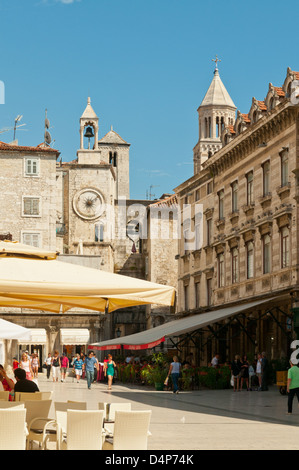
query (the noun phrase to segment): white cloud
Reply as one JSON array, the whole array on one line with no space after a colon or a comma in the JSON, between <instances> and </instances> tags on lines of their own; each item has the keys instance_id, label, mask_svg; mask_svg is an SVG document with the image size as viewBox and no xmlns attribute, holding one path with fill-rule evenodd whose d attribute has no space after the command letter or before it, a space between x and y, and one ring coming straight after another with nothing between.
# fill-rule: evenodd
<instances>
[{"instance_id":1,"label":"white cloud","mask_svg":"<svg viewBox=\"0 0 299 470\"><path fill-rule=\"evenodd\" d=\"M82 0L57 0L55 1L60 3L67 4L71 4Z\"/></svg>"}]
</instances>

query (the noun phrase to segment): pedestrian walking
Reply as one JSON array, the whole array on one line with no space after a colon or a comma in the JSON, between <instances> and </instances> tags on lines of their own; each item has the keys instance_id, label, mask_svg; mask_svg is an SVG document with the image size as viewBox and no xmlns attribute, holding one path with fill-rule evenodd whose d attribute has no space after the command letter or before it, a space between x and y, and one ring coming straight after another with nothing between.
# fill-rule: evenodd
<instances>
[{"instance_id":1,"label":"pedestrian walking","mask_svg":"<svg viewBox=\"0 0 299 470\"><path fill-rule=\"evenodd\" d=\"M104 375L107 376L108 380L108 390L111 390L112 386L113 379L115 372L116 365L115 362L114 362L111 354L109 354L108 357L108 361L104 363Z\"/></svg>"},{"instance_id":2,"label":"pedestrian walking","mask_svg":"<svg viewBox=\"0 0 299 470\"><path fill-rule=\"evenodd\" d=\"M38 371L40 364L39 359L37 354L33 354L31 364L33 373L33 377L36 378L38 377Z\"/></svg>"},{"instance_id":3,"label":"pedestrian walking","mask_svg":"<svg viewBox=\"0 0 299 470\"><path fill-rule=\"evenodd\" d=\"M58 382L59 378L59 373L61 365L58 349L54 351L54 355L52 358L52 372L53 382Z\"/></svg>"},{"instance_id":4,"label":"pedestrian walking","mask_svg":"<svg viewBox=\"0 0 299 470\"><path fill-rule=\"evenodd\" d=\"M179 378L180 374L181 364L179 361L177 356L174 356L173 358L173 362L171 363L169 368L168 377L171 375L173 386L173 393L179 394Z\"/></svg>"},{"instance_id":5,"label":"pedestrian walking","mask_svg":"<svg viewBox=\"0 0 299 470\"><path fill-rule=\"evenodd\" d=\"M81 358L80 354L78 353L76 357L73 362L73 368L76 376L77 382L78 384L82 375L83 365L84 365L83 361Z\"/></svg>"},{"instance_id":6,"label":"pedestrian walking","mask_svg":"<svg viewBox=\"0 0 299 470\"><path fill-rule=\"evenodd\" d=\"M33 376L33 370L32 372L31 362L26 352L22 353L21 359L19 367L20 368L26 371L26 379L28 380L32 380Z\"/></svg>"},{"instance_id":7,"label":"pedestrian walking","mask_svg":"<svg viewBox=\"0 0 299 470\"><path fill-rule=\"evenodd\" d=\"M295 364L290 361L290 365L291 365L290 369L288 371L287 390L288 394L288 414L292 414L292 409L293 401L295 394L297 397L298 403L299 405L299 368Z\"/></svg>"},{"instance_id":8,"label":"pedestrian walking","mask_svg":"<svg viewBox=\"0 0 299 470\"><path fill-rule=\"evenodd\" d=\"M48 357L45 359L44 364L46 365L47 375L47 379L51 378L50 377L51 370L52 364L52 357L51 353L48 353Z\"/></svg>"},{"instance_id":9,"label":"pedestrian walking","mask_svg":"<svg viewBox=\"0 0 299 470\"><path fill-rule=\"evenodd\" d=\"M61 371L60 369L61 375L61 382L64 382L66 375L67 370L69 366L69 359L67 357L65 353L64 352L61 358L60 357L61 367Z\"/></svg>"},{"instance_id":10,"label":"pedestrian walking","mask_svg":"<svg viewBox=\"0 0 299 470\"><path fill-rule=\"evenodd\" d=\"M93 382L94 378L94 368L96 364L97 371L99 367L98 362L94 355L93 351L90 351L85 359L84 364L84 368L86 375L88 388L90 391L91 387L91 383Z\"/></svg>"}]
</instances>

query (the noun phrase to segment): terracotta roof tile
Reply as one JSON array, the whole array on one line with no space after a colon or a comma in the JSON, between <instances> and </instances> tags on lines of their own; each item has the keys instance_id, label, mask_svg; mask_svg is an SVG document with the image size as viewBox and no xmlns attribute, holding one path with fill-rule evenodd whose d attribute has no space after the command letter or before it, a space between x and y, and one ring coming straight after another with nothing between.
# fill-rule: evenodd
<instances>
[{"instance_id":1,"label":"terracotta roof tile","mask_svg":"<svg viewBox=\"0 0 299 470\"><path fill-rule=\"evenodd\" d=\"M13 151L18 151L43 152L49 152L60 153L59 151L54 149L50 147L45 146L42 144L40 144L34 147L32 146L21 146L13 144L10 144L0 141L0 150Z\"/></svg>"},{"instance_id":2,"label":"terracotta roof tile","mask_svg":"<svg viewBox=\"0 0 299 470\"><path fill-rule=\"evenodd\" d=\"M241 116L242 116L244 121L248 123L250 123L251 122L249 118L248 114L242 114L241 112Z\"/></svg>"},{"instance_id":3,"label":"terracotta roof tile","mask_svg":"<svg viewBox=\"0 0 299 470\"><path fill-rule=\"evenodd\" d=\"M263 112L264 110L267 111L267 107L264 101L257 101L258 105Z\"/></svg>"},{"instance_id":4,"label":"terracotta roof tile","mask_svg":"<svg viewBox=\"0 0 299 470\"><path fill-rule=\"evenodd\" d=\"M228 127L229 131L231 134L235 134L234 126L233 125L229 125Z\"/></svg>"},{"instance_id":5,"label":"terracotta roof tile","mask_svg":"<svg viewBox=\"0 0 299 470\"><path fill-rule=\"evenodd\" d=\"M274 87L275 90L278 96L282 96L283 97L285 96L285 92L283 91L282 87Z\"/></svg>"},{"instance_id":6,"label":"terracotta roof tile","mask_svg":"<svg viewBox=\"0 0 299 470\"><path fill-rule=\"evenodd\" d=\"M158 201L152 204L150 204L150 207L156 206L163 207L171 207L177 205L178 203L177 195L175 194L174 194L169 197Z\"/></svg>"}]
</instances>

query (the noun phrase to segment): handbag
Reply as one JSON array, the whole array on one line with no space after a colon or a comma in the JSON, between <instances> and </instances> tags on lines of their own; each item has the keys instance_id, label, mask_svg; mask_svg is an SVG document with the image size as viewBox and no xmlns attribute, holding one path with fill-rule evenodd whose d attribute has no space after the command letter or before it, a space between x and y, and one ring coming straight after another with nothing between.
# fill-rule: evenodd
<instances>
[{"instance_id":1,"label":"handbag","mask_svg":"<svg viewBox=\"0 0 299 470\"><path fill-rule=\"evenodd\" d=\"M167 376L164 382L164 386L165 384L167 387L168 383L169 377Z\"/></svg>"},{"instance_id":2,"label":"handbag","mask_svg":"<svg viewBox=\"0 0 299 470\"><path fill-rule=\"evenodd\" d=\"M230 385L233 386L234 386L234 377L235 376L231 375Z\"/></svg>"}]
</instances>

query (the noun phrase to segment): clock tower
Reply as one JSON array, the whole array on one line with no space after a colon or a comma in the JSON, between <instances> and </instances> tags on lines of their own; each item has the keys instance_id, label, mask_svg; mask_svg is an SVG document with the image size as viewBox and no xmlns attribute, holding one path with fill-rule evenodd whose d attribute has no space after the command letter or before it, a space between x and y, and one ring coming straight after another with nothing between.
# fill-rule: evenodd
<instances>
[{"instance_id":1,"label":"clock tower","mask_svg":"<svg viewBox=\"0 0 299 470\"><path fill-rule=\"evenodd\" d=\"M63 183L64 205L64 224L66 228L63 241L64 251L69 254L89 256L94 257L94 262L99 259L101 269L113 272L115 267L115 255L117 243L115 233L118 229L115 225L118 219L118 200L122 198L129 199L129 151L130 145L118 134L112 128L103 137L99 138L99 119L92 107L90 98L88 98L87 105L80 119L80 147L77 152L77 159L60 164Z\"/></svg>"}]
</instances>

